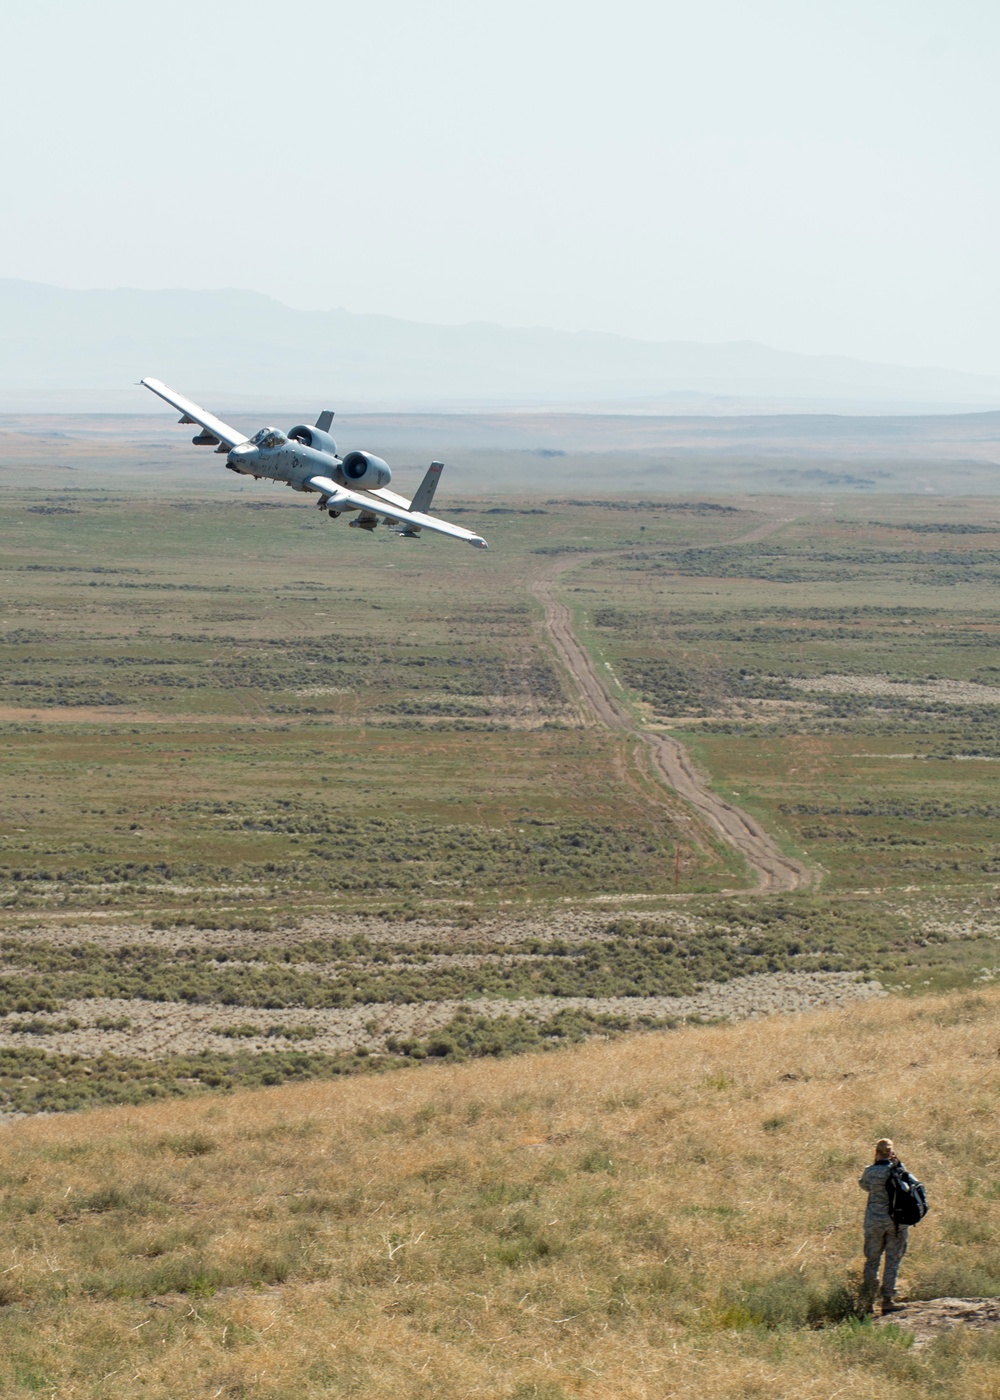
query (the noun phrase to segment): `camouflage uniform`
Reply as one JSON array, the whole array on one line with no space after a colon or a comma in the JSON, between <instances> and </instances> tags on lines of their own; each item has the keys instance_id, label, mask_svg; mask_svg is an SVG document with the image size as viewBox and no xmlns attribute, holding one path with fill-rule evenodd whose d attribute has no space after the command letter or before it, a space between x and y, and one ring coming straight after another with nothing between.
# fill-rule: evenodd
<instances>
[{"instance_id":1,"label":"camouflage uniform","mask_svg":"<svg viewBox=\"0 0 1000 1400\"><path fill-rule=\"evenodd\" d=\"M898 1271L908 1243L908 1226L896 1226L890 1214L885 1186L886 1180L894 1164L888 1160L879 1160L865 1169L859 1180L860 1187L868 1192L868 1202L864 1219L864 1248L865 1256L863 1298L869 1306L873 1301L878 1285L878 1273L881 1256L885 1255L881 1293L883 1301L891 1301L894 1296Z\"/></svg>"}]
</instances>

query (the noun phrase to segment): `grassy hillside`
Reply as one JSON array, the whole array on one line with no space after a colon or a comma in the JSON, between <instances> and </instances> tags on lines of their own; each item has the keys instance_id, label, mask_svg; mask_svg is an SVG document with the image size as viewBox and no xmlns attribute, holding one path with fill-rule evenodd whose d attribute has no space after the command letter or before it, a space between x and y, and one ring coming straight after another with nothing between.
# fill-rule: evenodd
<instances>
[{"instance_id":1,"label":"grassy hillside","mask_svg":"<svg viewBox=\"0 0 1000 1400\"><path fill-rule=\"evenodd\" d=\"M995 1130L1000 992L989 988L937 998L873 1001L844 1011L590 1043L561 1054L416 1068L385 1075L11 1123L0 1138L4 1229L0 1267L0 1394L120 1397L459 1397L659 1397L706 1391L719 1396L996 1396L1000 1340L948 1338L917 1354L895 1328L877 1332L853 1319L863 1199L854 1182L876 1136L889 1132L928 1187L934 1211L915 1233L902 1278L911 1296L1000 1293L1000 1191Z\"/></svg>"}]
</instances>

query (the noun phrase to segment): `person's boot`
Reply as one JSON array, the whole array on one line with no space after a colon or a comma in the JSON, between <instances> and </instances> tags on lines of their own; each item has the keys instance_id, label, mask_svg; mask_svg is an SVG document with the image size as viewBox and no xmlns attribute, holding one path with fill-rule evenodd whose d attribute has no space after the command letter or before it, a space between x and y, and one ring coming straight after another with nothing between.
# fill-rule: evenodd
<instances>
[{"instance_id":1,"label":"person's boot","mask_svg":"<svg viewBox=\"0 0 1000 1400\"><path fill-rule=\"evenodd\" d=\"M905 1310L905 1305L896 1301L892 1298L883 1298L881 1305L881 1315L885 1315Z\"/></svg>"}]
</instances>

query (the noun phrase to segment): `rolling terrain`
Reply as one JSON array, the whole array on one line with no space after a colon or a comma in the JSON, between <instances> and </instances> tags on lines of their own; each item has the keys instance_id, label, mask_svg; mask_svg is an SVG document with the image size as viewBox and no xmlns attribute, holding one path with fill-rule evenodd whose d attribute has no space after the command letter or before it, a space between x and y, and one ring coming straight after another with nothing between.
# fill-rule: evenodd
<instances>
[{"instance_id":1,"label":"rolling terrain","mask_svg":"<svg viewBox=\"0 0 1000 1400\"><path fill-rule=\"evenodd\" d=\"M154 373L179 387L225 395L227 403L259 404L262 395L325 394L335 385L341 402L401 405L540 404L650 399L661 413L689 403L728 407L732 398L875 412L998 407L1000 379L939 368L877 364L840 356L798 354L747 341L723 343L649 342L608 334L505 327L496 324L432 325L344 310L304 311L246 290L75 290L0 278L0 316L7 332L0 350L0 409L107 411L127 407L129 386L141 374Z\"/></svg>"}]
</instances>

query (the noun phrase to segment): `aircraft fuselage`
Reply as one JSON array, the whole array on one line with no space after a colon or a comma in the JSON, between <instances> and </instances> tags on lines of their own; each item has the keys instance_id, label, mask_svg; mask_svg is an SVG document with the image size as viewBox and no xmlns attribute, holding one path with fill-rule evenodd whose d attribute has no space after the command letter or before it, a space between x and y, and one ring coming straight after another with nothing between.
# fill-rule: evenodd
<instances>
[{"instance_id":1,"label":"aircraft fuselage","mask_svg":"<svg viewBox=\"0 0 1000 1400\"><path fill-rule=\"evenodd\" d=\"M343 486L349 484L342 478L341 458L297 442L273 447L261 446L248 442L232 449L227 456L227 467L239 473L284 482L297 490L308 491L314 489L305 484L310 477L317 475L329 476Z\"/></svg>"}]
</instances>

